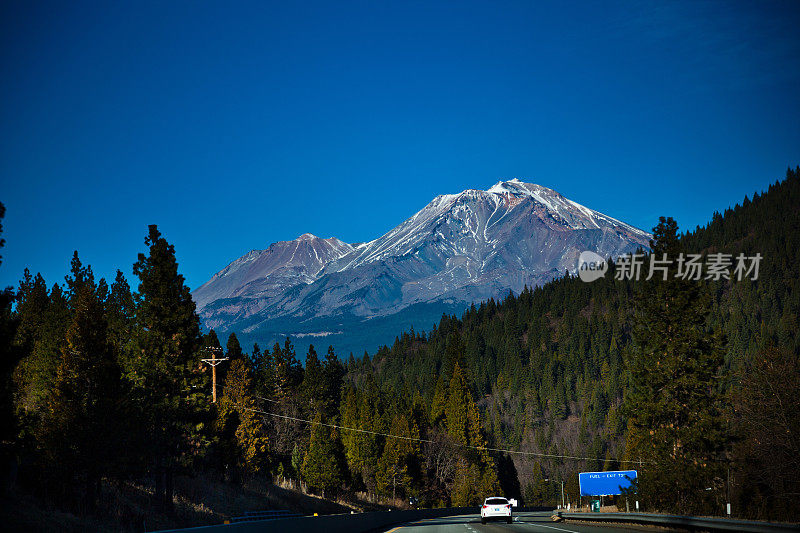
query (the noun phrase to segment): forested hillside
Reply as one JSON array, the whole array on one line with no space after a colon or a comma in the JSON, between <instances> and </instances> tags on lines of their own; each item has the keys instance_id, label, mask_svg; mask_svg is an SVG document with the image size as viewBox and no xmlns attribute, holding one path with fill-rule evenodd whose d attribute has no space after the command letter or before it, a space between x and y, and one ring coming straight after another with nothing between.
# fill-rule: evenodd
<instances>
[{"instance_id":1,"label":"forested hillside","mask_svg":"<svg viewBox=\"0 0 800 533\"><path fill-rule=\"evenodd\" d=\"M799 518L800 429L795 411L800 391L798 257L800 246L800 168L764 192L714 217L707 226L679 235L674 221L664 218L654 230L654 254L762 254L758 279L645 280L618 279L619 264L592 284L568 275L545 285L474 306L460 318L445 315L431 332L403 332L391 347L341 361L331 347L322 357L311 347L302 367L290 341L281 346L243 348L232 334L223 349L214 331L202 336L194 304L178 270L174 249L152 225L134 267L135 291L120 271L110 285L74 256L64 286L25 272L18 288L4 292L2 323L2 452L12 486L67 510L89 515L106 512L98 507L104 485L134 483L149 486L151 512L172 513L175 476L213 476L238 487L255 478L301 480L310 491L330 497L362 491L397 499L415 496L425 505L473 505L492 492L521 497L527 504L555 503L561 479L570 502L577 501L577 472L624 467L640 470L639 497L646 509L717 514L732 500L736 516ZM229 359L217 367L218 401L212 404L211 368L202 359L224 355Z\"/></svg>"},{"instance_id":2,"label":"forested hillside","mask_svg":"<svg viewBox=\"0 0 800 533\"><path fill-rule=\"evenodd\" d=\"M407 399L421 393L430 406L441 393L456 360L468 369L469 388L481 407L482 425L492 446L542 455L512 455L526 500L536 499L556 487L539 484L541 478L568 479L568 493L577 494L577 472L638 466L633 463L620 464L619 459L633 459L624 449L627 426L623 400L630 385L637 301L658 297L652 283L615 279L613 263L610 274L589 284L569 275L498 303L491 300L465 313L461 320L444 316L438 327L426 335L406 333L391 347L378 351L369 367L351 362L357 373L375 373L383 388ZM719 436L717 460L733 467L718 497L740 498L748 514L776 513L775 505L790 505L790 474L777 472L785 467L798 474L798 424L792 420L781 426L779 412L796 421L785 405L798 406L798 314L800 307L798 264L800 244L800 174L790 168L784 180L723 213L715 213L709 225L681 235L673 253L762 254L758 280L699 281L697 298L705 297L703 331L716 344L707 348L721 351L723 360L713 379L721 395L718 417L727 421L730 432ZM785 466L767 468L769 474L757 469L779 452ZM775 379L774 395L756 389ZM582 456L593 460L551 458L543 455ZM768 407L776 407L784 399L786 403L768 415Z\"/></svg>"}]
</instances>

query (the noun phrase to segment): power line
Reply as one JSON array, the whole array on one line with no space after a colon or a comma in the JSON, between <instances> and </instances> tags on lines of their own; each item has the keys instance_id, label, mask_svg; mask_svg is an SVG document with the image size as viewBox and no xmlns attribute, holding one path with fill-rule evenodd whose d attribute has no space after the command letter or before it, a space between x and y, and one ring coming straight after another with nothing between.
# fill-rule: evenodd
<instances>
[{"instance_id":1,"label":"power line","mask_svg":"<svg viewBox=\"0 0 800 533\"><path fill-rule=\"evenodd\" d=\"M435 443L432 440L391 434L321 422L314 421L251 408L243 408L246 410L261 414L292 421L315 425L319 425L341 430L349 431L379 436L423 443ZM488 447L482 447L453 443L455 445L459 447L473 449L481 451L497 452L520 455L547 458L609 462L628 463L640 465L653 462L643 461L608 459L600 459L588 457L554 454L548 454ZM282 402L256 395L253 395L254 398L278 404ZM217 388L223 389L226 387L218 384Z\"/></svg>"},{"instance_id":2,"label":"power line","mask_svg":"<svg viewBox=\"0 0 800 533\"><path fill-rule=\"evenodd\" d=\"M280 404L281 402L279 401L263 397L256 395L251 395L252 397L269 402ZM216 389L221 390L223 390L227 387L224 385L216 385Z\"/></svg>"},{"instance_id":3,"label":"power line","mask_svg":"<svg viewBox=\"0 0 800 533\"><path fill-rule=\"evenodd\" d=\"M341 430L349 431L405 440L426 443L435 443L432 440L391 434L321 422L313 421L251 408L243 408L246 410L260 414L293 421L315 425L319 425ZM600 459L587 457L553 454L547 454L514 450L486 447L473 446L464 444L452 443L459 447L473 449L481 451L499 452L504 453L548 458L595 461L641 464L646 463L643 461L604 459Z\"/></svg>"}]
</instances>

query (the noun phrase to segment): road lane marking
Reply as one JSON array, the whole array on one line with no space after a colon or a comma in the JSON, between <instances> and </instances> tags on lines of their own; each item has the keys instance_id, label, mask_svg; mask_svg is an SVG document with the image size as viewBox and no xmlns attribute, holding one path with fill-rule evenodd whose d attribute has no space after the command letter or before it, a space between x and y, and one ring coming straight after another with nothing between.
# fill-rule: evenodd
<instances>
[{"instance_id":1,"label":"road lane marking","mask_svg":"<svg viewBox=\"0 0 800 533\"><path fill-rule=\"evenodd\" d=\"M415 521L403 524L385 532L386 533L393 533L401 529L409 527L413 527L421 524L425 522L437 520L459 518L473 516L471 515L454 515L452 516L436 517L419 519ZM466 524L463 524L467 527L470 527Z\"/></svg>"},{"instance_id":2,"label":"road lane marking","mask_svg":"<svg viewBox=\"0 0 800 533\"><path fill-rule=\"evenodd\" d=\"M524 522L527 524L536 527L540 527L557 530L566 532L571 533L577 533L576 531L572 530L565 529L547 525L529 522Z\"/></svg>"}]
</instances>

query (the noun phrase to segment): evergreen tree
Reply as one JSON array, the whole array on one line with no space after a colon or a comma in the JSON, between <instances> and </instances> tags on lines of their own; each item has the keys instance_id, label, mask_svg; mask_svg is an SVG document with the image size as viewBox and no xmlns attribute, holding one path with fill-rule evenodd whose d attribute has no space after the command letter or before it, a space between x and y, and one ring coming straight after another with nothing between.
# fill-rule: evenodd
<instances>
[{"instance_id":1,"label":"evergreen tree","mask_svg":"<svg viewBox=\"0 0 800 533\"><path fill-rule=\"evenodd\" d=\"M244 354L238 339L235 333L231 333L228 338L226 346L226 356L229 360L229 366L235 359L244 359Z\"/></svg>"},{"instance_id":2,"label":"evergreen tree","mask_svg":"<svg viewBox=\"0 0 800 533\"><path fill-rule=\"evenodd\" d=\"M445 411L447 406L448 392L448 382L444 374L440 374L436 384L436 386L431 404L430 423L432 426L436 426L445 419Z\"/></svg>"},{"instance_id":3,"label":"evergreen tree","mask_svg":"<svg viewBox=\"0 0 800 533\"><path fill-rule=\"evenodd\" d=\"M262 351L254 346L253 358L254 362L254 378L255 390L257 394L262 397L270 397L274 394L276 389L275 376L275 367L273 355L268 348Z\"/></svg>"},{"instance_id":4,"label":"evergreen tree","mask_svg":"<svg viewBox=\"0 0 800 533\"><path fill-rule=\"evenodd\" d=\"M284 402L294 397L303 379L303 369L299 361L296 357L293 345L288 337L283 348L276 342L273 348L272 357L273 369L274 397L277 401Z\"/></svg>"},{"instance_id":5,"label":"evergreen tree","mask_svg":"<svg viewBox=\"0 0 800 533\"><path fill-rule=\"evenodd\" d=\"M224 357L228 358L227 362L220 364L217 368L217 374L218 384L222 383L224 388L227 381L227 377L228 371L231 367L234 360L243 360L249 367L250 365L249 359L243 351L235 333L231 333L228 337Z\"/></svg>"},{"instance_id":6,"label":"evergreen tree","mask_svg":"<svg viewBox=\"0 0 800 533\"><path fill-rule=\"evenodd\" d=\"M345 371L344 367L335 354L333 346L329 346L326 354L322 372L323 374L323 384L322 401L324 411L327 417L331 418L339 411L339 404Z\"/></svg>"},{"instance_id":7,"label":"evergreen tree","mask_svg":"<svg viewBox=\"0 0 800 533\"><path fill-rule=\"evenodd\" d=\"M484 494L495 493L500 489L494 462L488 453L482 431L478 410L466 385L466 381L459 364L455 363L447 397L447 406L445 412L447 431L450 437L457 443L463 446L462 451L463 456L456 471L453 493L453 504L458 506L478 504Z\"/></svg>"},{"instance_id":8,"label":"evergreen tree","mask_svg":"<svg viewBox=\"0 0 800 533\"><path fill-rule=\"evenodd\" d=\"M178 270L174 247L165 240L155 225L151 225L145 242L150 254L140 253L133 269L140 281L136 296L137 316L136 357L132 359L126 373L147 420L146 430L151 442L149 453L156 482L156 497L168 512L172 512L173 477L176 470L189 465L206 443L204 425L209 419L208 376L201 365L199 321L190 292Z\"/></svg>"},{"instance_id":9,"label":"evergreen tree","mask_svg":"<svg viewBox=\"0 0 800 533\"><path fill-rule=\"evenodd\" d=\"M471 400L464 376L458 363L455 363L448 391L446 408L445 413L446 425L448 433L455 441L466 446L470 444L470 430L468 418Z\"/></svg>"},{"instance_id":10,"label":"evergreen tree","mask_svg":"<svg viewBox=\"0 0 800 533\"><path fill-rule=\"evenodd\" d=\"M130 344L135 326L135 306L129 284L121 271L117 270L115 279L111 286L109 295L105 303L108 326L108 334L109 340L119 359L124 360L130 357L133 348Z\"/></svg>"},{"instance_id":11,"label":"evergreen tree","mask_svg":"<svg viewBox=\"0 0 800 533\"><path fill-rule=\"evenodd\" d=\"M713 497L720 494L716 491L705 491L707 487L718 487L721 483L721 452L726 441L718 381L722 358L723 341L719 333L709 321L711 299L701 282L679 279L673 269L665 281L658 276L642 284L636 301L634 339L627 361L631 377L626 403L629 424L628 441L628 458L645 459L639 481L640 497L657 509L692 514L707 512L714 507ZM677 258L681 250L677 235L677 224L670 218L661 217L659 225L655 227L651 247L655 258L660 259L664 256Z\"/></svg>"},{"instance_id":12,"label":"evergreen tree","mask_svg":"<svg viewBox=\"0 0 800 533\"><path fill-rule=\"evenodd\" d=\"M220 349L220 357L222 356L221 345L217 335L214 329L212 327L207 334L203 335L202 340L202 344L203 348L207 349L212 348L216 349Z\"/></svg>"},{"instance_id":13,"label":"evergreen tree","mask_svg":"<svg viewBox=\"0 0 800 533\"><path fill-rule=\"evenodd\" d=\"M302 394L306 405L312 413L322 410L323 392L324 383L323 380L323 369L312 343L308 349L306 357L306 364L303 376L303 381L301 385Z\"/></svg>"},{"instance_id":14,"label":"evergreen tree","mask_svg":"<svg viewBox=\"0 0 800 533\"><path fill-rule=\"evenodd\" d=\"M255 387L257 383L257 376L259 376L262 370L261 366L263 363L263 356L260 347L258 343L254 343L251 355L249 359L249 363L250 369L253 377L254 383Z\"/></svg>"},{"instance_id":15,"label":"evergreen tree","mask_svg":"<svg viewBox=\"0 0 800 533\"><path fill-rule=\"evenodd\" d=\"M120 375L107 334L107 324L103 304L92 283L87 282L78 287L73 299L75 310L73 319L66 333L66 342L63 346L56 376L51 390L47 397L40 422L36 430L37 441L45 463L41 466L46 477L61 482L64 493L69 494L73 482L82 488L82 505L93 509L98 498L101 476L115 473L115 465L120 459L120 438L124 433L126 418L120 408Z\"/></svg>"},{"instance_id":16,"label":"evergreen tree","mask_svg":"<svg viewBox=\"0 0 800 533\"><path fill-rule=\"evenodd\" d=\"M242 358L236 358L231 363L227 375L225 390L218 403L218 424L222 430L223 434L232 434L234 445L227 448L236 450L226 459L236 466L249 473L256 473L263 469L268 463L268 439L261 416L257 412L257 404L253 395L253 385L248 366Z\"/></svg>"},{"instance_id":17,"label":"evergreen tree","mask_svg":"<svg viewBox=\"0 0 800 533\"><path fill-rule=\"evenodd\" d=\"M90 286L95 287L94 276L90 266L84 267L76 250L73 254L71 261L70 275L65 277L67 289L66 295L70 302L70 307L75 310L76 302L81 290L84 286Z\"/></svg>"},{"instance_id":18,"label":"evergreen tree","mask_svg":"<svg viewBox=\"0 0 800 533\"><path fill-rule=\"evenodd\" d=\"M30 416L36 416L43 404L44 399L52 388L60 358L60 351L64 343L64 336L70 320L71 313L68 302L59 285L54 285L49 295L44 280L40 274L32 278L27 268L16 296L18 325L14 342L23 358L14 372L14 379L16 391L16 409L26 420Z\"/></svg>"},{"instance_id":19,"label":"evergreen tree","mask_svg":"<svg viewBox=\"0 0 800 533\"><path fill-rule=\"evenodd\" d=\"M319 490L328 492L340 488L344 480L343 475L342 455L341 446L337 433L323 425L322 413L317 413L314 418L314 423L311 428L309 448L303 460L302 469L303 478L310 488L315 491Z\"/></svg>"},{"instance_id":20,"label":"evergreen tree","mask_svg":"<svg viewBox=\"0 0 800 533\"><path fill-rule=\"evenodd\" d=\"M384 432L382 420L385 407L379 391L372 375L367 375L367 381L361 391L349 387L345 393L342 409L342 425L361 429L365 432L346 432L342 437L348 465L357 483L361 484L369 490L376 490L375 473L383 446L383 438L373 433Z\"/></svg>"},{"instance_id":21,"label":"evergreen tree","mask_svg":"<svg viewBox=\"0 0 800 533\"><path fill-rule=\"evenodd\" d=\"M414 439L419 439L419 430L413 423L411 417L398 414L393 416L390 428L390 434L401 438L386 438L384 447L377 470L376 482L379 491L396 498L398 494L407 495L411 485L412 479L409 471L419 451L419 443Z\"/></svg>"}]
</instances>

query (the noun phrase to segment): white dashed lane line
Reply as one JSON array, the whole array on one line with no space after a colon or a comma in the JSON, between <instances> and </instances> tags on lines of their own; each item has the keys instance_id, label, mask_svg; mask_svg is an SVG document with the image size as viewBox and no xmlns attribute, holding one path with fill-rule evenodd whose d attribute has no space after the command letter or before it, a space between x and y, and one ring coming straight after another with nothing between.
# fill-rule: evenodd
<instances>
[{"instance_id":1,"label":"white dashed lane line","mask_svg":"<svg viewBox=\"0 0 800 533\"><path fill-rule=\"evenodd\" d=\"M577 533L573 530L565 529L553 526L535 523L530 523L526 522L525 524L530 526L551 529L565 532L570 533Z\"/></svg>"}]
</instances>

